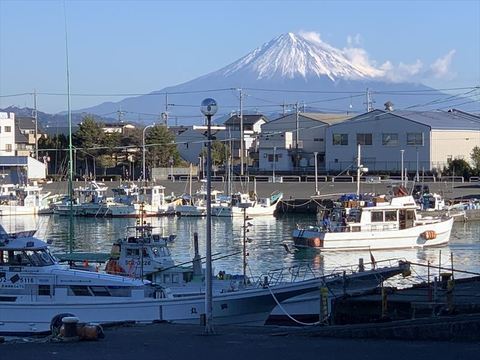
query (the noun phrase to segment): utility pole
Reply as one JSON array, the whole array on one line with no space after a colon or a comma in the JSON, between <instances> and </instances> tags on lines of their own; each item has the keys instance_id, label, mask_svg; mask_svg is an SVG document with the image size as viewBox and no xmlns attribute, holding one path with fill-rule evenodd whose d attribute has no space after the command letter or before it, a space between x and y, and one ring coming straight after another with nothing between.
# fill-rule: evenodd
<instances>
[{"instance_id":1,"label":"utility pole","mask_svg":"<svg viewBox=\"0 0 480 360\"><path fill-rule=\"evenodd\" d=\"M283 111L283 116L285 116L286 112L286 105L284 100L282 107Z\"/></svg>"},{"instance_id":2,"label":"utility pole","mask_svg":"<svg viewBox=\"0 0 480 360\"><path fill-rule=\"evenodd\" d=\"M164 119L165 123L165 125L168 129L168 94L166 91L165 96L165 115Z\"/></svg>"},{"instance_id":3,"label":"utility pole","mask_svg":"<svg viewBox=\"0 0 480 360\"><path fill-rule=\"evenodd\" d=\"M118 118L118 122L119 124L123 122L123 117L124 111L122 111L121 109L117 111Z\"/></svg>"},{"instance_id":4,"label":"utility pole","mask_svg":"<svg viewBox=\"0 0 480 360\"><path fill-rule=\"evenodd\" d=\"M243 176L244 174L244 139L243 118L243 94L242 89L239 89L240 97L240 150L241 170L240 175Z\"/></svg>"},{"instance_id":5,"label":"utility pole","mask_svg":"<svg viewBox=\"0 0 480 360\"><path fill-rule=\"evenodd\" d=\"M366 103L365 101L366 107L366 111L368 112L373 111L373 105L374 101L372 99L370 90L367 87L366 92Z\"/></svg>"},{"instance_id":6,"label":"utility pole","mask_svg":"<svg viewBox=\"0 0 480 360\"><path fill-rule=\"evenodd\" d=\"M38 159L38 117L37 104L37 100L36 89L34 89L34 114L35 130L34 134L35 140L35 159L39 160Z\"/></svg>"},{"instance_id":7,"label":"utility pole","mask_svg":"<svg viewBox=\"0 0 480 360\"><path fill-rule=\"evenodd\" d=\"M299 140L299 107L298 100L295 105L296 125L295 147L295 167L298 168L299 158L299 148L298 144Z\"/></svg>"}]
</instances>

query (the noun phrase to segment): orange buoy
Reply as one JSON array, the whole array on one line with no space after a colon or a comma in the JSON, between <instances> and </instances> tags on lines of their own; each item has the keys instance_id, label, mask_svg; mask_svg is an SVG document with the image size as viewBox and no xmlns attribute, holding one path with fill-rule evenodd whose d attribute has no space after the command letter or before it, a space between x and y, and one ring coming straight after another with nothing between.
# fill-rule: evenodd
<instances>
[{"instance_id":1,"label":"orange buoy","mask_svg":"<svg viewBox=\"0 0 480 360\"><path fill-rule=\"evenodd\" d=\"M426 240L431 240L436 238L437 236L436 232L432 230L428 230L424 232L420 235Z\"/></svg>"}]
</instances>

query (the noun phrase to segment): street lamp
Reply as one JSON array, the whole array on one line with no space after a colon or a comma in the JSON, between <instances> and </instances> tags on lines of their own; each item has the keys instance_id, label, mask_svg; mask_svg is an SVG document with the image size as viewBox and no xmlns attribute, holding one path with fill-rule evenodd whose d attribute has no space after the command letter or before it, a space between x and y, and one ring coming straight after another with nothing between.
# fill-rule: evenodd
<instances>
[{"instance_id":1,"label":"street lamp","mask_svg":"<svg viewBox=\"0 0 480 360\"><path fill-rule=\"evenodd\" d=\"M276 146L274 146L273 149L273 165L272 178L272 182L275 183L276 181L275 176L276 178L276 173L275 175L276 169Z\"/></svg>"},{"instance_id":2,"label":"street lamp","mask_svg":"<svg viewBox=\"0 0 480 360\"><path fill-rule=\"evenodd\" d=\"M213 326L213 312L212 289L212 270L211 247L211 119L218 109L217 102L211 98L205 98L201 104L201 111L207 118L207 162L206 166L207 188L207 201L206 208L207 212L206 235L206 280L205 303L205 333L210 334L214 333Z\"/></svg>"},{"instance_id":3,"label":"street lamp","mask_svg":"<svg viewBox=\"0 0 480 360\"><path fill-rule=\"evenodd\" d=\"M318 152L314 152L315 170L315 195L317 195L319 194L318 189L318 165L317 160Z\"/></svg>"},{"instance_id":4,"label":"street lamp","mask_svg":"<svg viewBox=\"0 0 480 360\"><path fill-rule=\"evenodd\" d=\"M416 182L419 182L419 151L417 146L416 149Z\"/></svg>"},{"instance_id":5,"label":"street lamp","mask_svg":"<svg viewBox=\"0 0 480 360\"><path fill-rule=\"evenodd\" d=\"M404 186L404 151L406 150L402 149L400 150L401 154L401 185Z\"/></svg>"},{"instance_id":6,"label":"street lamp","mask_svg":"<svg viewBox=\"0 0 480 360\"><path fill-rule=\"evenodd\" d=\"M248 228L247 221L247 215L246 211L248 207L252 207L250 203L239 203L238 206L239 207L243 209L243 278L244 286L248 285L247 284L246 267L247 269L247 251L246 249L247 237L246 233L250 230L246 229Z\"/></svg>"},{"instance_id":7,"label":"street lamp","mask_svg":"<svg viewBox=\"0 0 480 360\"><path fill-rule=\"evenodd\" d=\"M147 128L153 127L156 125L154 124L150 124L152 125L148 125L143 129L142 138L143 152L142 173L143 182L145 183L146 181L146 167L145 154L146 150L145 145L145 133Z\"/></svg>"}]
</instances>

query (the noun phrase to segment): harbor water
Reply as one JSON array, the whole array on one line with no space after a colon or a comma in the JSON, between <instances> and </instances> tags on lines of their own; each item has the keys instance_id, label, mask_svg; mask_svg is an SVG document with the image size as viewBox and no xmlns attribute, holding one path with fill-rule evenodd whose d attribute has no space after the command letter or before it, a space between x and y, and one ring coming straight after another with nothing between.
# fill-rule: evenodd
<instances>
[{"instance_id":1,"label":"harbor water","mask_svg":"<svg viewBox=\"0 0 480 360\"><path fill-rule=\"evenodd\" d=\"M454 223L449 244L445 246L420 249L384 250L371 253L367 250L363 251L351 251L323 252L313 249L295 250L291 235L297 224L314 224L315 216L289 214L279 217L260 217L249 220L247 239L248 264L247 275L256 277L278 268L291 268L297 265L306 265L316 272L328 274L345 266L358 264L359 258L363 258L365 263L369 263L373 257L377 264L384 260L400 258L417 263L450 268L452 257L454 269L480 273L480 222L476 221ZM51 252L56 253L68 252L71 246L75 252L110 252L111 245L115 240L126 236L127 227L135 225L136 219L113 218L74 218L74 241L70 243L69 230L69 217L51 216L28 216L2 217L0 221L8 232L36 229L38 238L51 241ZM242 273L243 219L212 218L212 253L216 259L213 263L215 274L221 271L233 274ZM175 234L177 238L170 245L172 256L177 263L186 263L194 257L193 234L198 233L200 249L200 255L205 254L205 234L206 218L196 218L159 217L161 218L146 218L147 222L156 227L155 231L163 235ZM414 280L426 280L427 267L414 266L410 280L396 280L406 284ZM437 276L440 270L431 267L430 272L431 276ZM456 274L458 278L467 274ZM366 264L367 269L372 265Z\"/></svg>"}]
</instances>

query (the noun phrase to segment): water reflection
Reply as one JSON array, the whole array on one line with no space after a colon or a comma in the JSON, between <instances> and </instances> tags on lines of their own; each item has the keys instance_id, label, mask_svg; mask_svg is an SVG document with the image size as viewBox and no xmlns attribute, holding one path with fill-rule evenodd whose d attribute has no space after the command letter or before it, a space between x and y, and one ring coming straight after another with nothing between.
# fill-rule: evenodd
<instances>
[{"instance_id":1,"label":"water reflection","mask_svg":"<svg viewBox=\"0 0 480 360\"><path fill-rule=\"evenodd\" d=\"M291 215L278 218L262 217L248 221L252 224L246 236L253 241L247 244L249 273L257 275L264 274L269 270L296 265L306 264L316 270L327 273L350 264L358 264L359 258L363 258L365 263L370 263L370 253L366 251L351 251L323 252L313 249L294 250L291 234L297 223L313 223L316 219L312 216ZM417 263L425 264L429 263L447 267L451 266L451 253L453 253L453 263L455 268L476 272L480 272L480 222L454 223L450 244L439 248L411 249L374 251L373 256L377 262L394 258L401 258ZM126 227L135 225L135 219L75 218L74 227L74 247L76 251L97 252L109 252L112 242L126 234ZM240 273L242 269L242 234L243 219L213 218L212 223L212 253L221 258L213 263L214 271L224 270L231 273ZM163 235L176 234L178 239L171 245L172 254L177 262L186 262L191 260L194 254L193 237L194 232L198 232L200 253L205 254L205 219L188 218L163 217L146 219ZM45 239L51 239L54 253L68 251L69 245L69 217L47 216L18 216L9 218L2 218L1 222L8 231L16 231L32 229L38 229L38 236ZM413 275L422 278L426 278L427 268L415 266ZM430 269L431 274L438 275L438 269ZM291 251L287 252L282 244L288 244Z\"/></svg>"}]
</instances>

